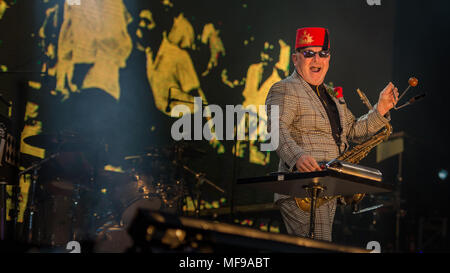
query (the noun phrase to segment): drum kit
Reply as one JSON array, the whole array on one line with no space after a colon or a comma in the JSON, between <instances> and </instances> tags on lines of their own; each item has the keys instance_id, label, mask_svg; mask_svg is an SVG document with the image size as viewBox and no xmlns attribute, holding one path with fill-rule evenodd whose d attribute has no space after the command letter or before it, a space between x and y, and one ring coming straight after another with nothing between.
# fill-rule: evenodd
<instances>
[{"instance_id":1,"label":"drum kit","mask_svg":"<svg viewBox=\"0 0 450 273\"><path fill-rule=\"evenodd\" d=\"M141 154L123 157L121 168L105 167L105 145L98 145L86 140L77 134L64 132L31 136L24 139L27 144L44 149L50 155L43 159L31 157L26 160L28 167L18 174L32 176L24 218L23 233L28 243L52 246L65 246L69 241L94 240L112 230L125 230L134 218L139 208L161 211L182 216L184 203L188 195L195 201L192 189L205 182L209 184L217 190L224 193L222 189L206 178L204 174L195 172L186 165L186 159L203 156L203 151L181 144L173 145L167 148L149 147ZM193 186L189 181L197 181Z\"/></svg>"}]
</instances>

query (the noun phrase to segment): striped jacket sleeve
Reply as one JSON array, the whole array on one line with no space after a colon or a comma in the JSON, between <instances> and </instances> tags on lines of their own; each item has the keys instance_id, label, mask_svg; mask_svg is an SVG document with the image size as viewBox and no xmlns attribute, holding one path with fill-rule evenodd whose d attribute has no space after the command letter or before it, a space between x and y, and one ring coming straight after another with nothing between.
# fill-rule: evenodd
<instances>
[{"instance_id":1,"label":"striped jacket sleeve","mask_svg":"<svg viewBox=\"0 0 450 273\"><path fill-rule=\"evenodd\" d=\"M366 114L362 116L356 120L354 116L348 108L346 108L346 116L345 116L348 128L350 128L347 135L347 139L353 142L360 143L373 135L381 129L390 119L389 112L386 116L381 116L377 109L377 104L375 104L372 109Z\"/></svg>"}]
</instances>

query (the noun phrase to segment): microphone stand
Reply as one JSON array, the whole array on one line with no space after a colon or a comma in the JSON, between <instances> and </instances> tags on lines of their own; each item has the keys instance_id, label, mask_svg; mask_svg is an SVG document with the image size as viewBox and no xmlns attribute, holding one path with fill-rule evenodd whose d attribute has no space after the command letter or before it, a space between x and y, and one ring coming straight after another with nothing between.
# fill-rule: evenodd
<instances>
[{"instance_id":1,"label":"microphone stand","mask_svg":"<svg viewBox=\"0 0 450 273\"><path fill-rule=\"evenodd\" d=\"M222 193L226 192L221 188L205 177L205 174L195 172L185 165L181 166L196 178L197 182L195 186L195 199L197 200L197 204L196 206L194 201L194 207L196 216L198 219L200 215L200 211L201 191L200 186L205 182L214 188L218 191Z\"/></svg>"},{"instance_id":2,"label":"microphone stand","mask_svg":"<svg viewBox=\"0 0 450 273\"><path fill-rule=\"evenodd\" d=\"M38 172L42 166L42 165L51 160L59 156L59 152L58 152L32 165L23 171L19 172L18 176L19 178L23 175L31 171L33 171L32 179L29 192L28 212L27 226L25 228L26 243L32 243L33 235L33 226L34 216L37 211L35 202L35 198L38 176Z\"/></svg>"},{"instance_id":3,"label":"microphone stand","mask_svg":"<svg viewBox=\"0 0 450 273\"><path fill-rule=\"evenodd\" d=\"M8 183L5 181L0 181L0 241L6 240L5 236L6 230L6 223L7 211L6 206L7 194L6 187Z\"/></svg>"},{"instance_id":4,"label":"microphone stand","mask_svg":"<svg viewBox=\"0 0 450 273\"><path fill-rule=\"evenodd\" d=\"M181 102L190 104L194 104L195 103L191 101L187 101L174 98L171 97L171 90L172 88L176 89L180 90L179 89L174 87L170 87L169 90L167 104L166 108L166 112L170 112L171 110L170 104L173 102ZM202 98L202 107L204 107L208 106L208 104L204 104Z\"/></svg>"},{"instance_id":5,"label":"microphone stand","mask_svg":"<svg viewBox=\"0 0 450 273\"><path fill-rule=\"evenodd\" d=\"M5 240L7 212L6 204L7 196L7 192L6 188L9 182L5 181L0 181L0 241L1 241ZM7 133L7 128L4 123L0 123L0 167L2 164L1 160L2 162Z\"/></svg>"},{"instance_id":6,"label":"microphone stand","mask_svg":"<svg viewBox=\"0 0 450 273\"><path fill-rule=\"evenodd\" d=\"M6 100L3 96L4 95L0 93L0 101L5 105L8 107L12 106L12 104Z\"/></svg>"},{"instance_id":7,"label":"microphone stand","mask_svg":"<svg viewBox=\"0 0 450 273\"><path fill-rule=\"evenodd\" d=\"M200 193L198 193L199 189L198 188L199 183L197 183L196 188L196 194L195 198L190 187L188 186L187 185L187 190L192 199L193 204L196 217L198 218L199 217L200 207L200 203L199 197L200 199ZM171 108L170 104L173 102L181 102L190 104L194 104L194 102L190 101L181 100L174 98L171 97L171 92L172 88L175 89L180 90L179 88L175 87L169 87L168 94L167 104L166 108L166 112L171 112ZM183 168L188 171L195 175L198 180L198 177L196 173L187 168L187 166L183 165L182 166ZM175 161L172 162L178 167L180 167L180 164ZM202 108L206 106L208 104L204 104L202 98ZM177 159L181 162L181 157ZM197 204L196 204L194 199L197 199Z\"/></svg>"},{"instance_id":8,"label":"microphone stand","mask_svg":"<svg viewBox=\"0 0 450 273\"><path fill-rule=\"evenodd\" d=\"M398 162L398 168L397 179L395 195L394 200L394 204L396 212L395 237L395 251L399 253L400 247L400 229L401 207L401 185L403 180L402 173L402 161L403 155L402 157L403 152L399 153Z\"/></svg>"},{"instance_id":9,"label":"microphone stand","mask_svg":"<svg viewBox=\"0 0 450 273\"><path fill-rule=\"evenodd\" d=\"M42 76L48 75L47 74L47 73L36 71L0 71L0 75L3 74L38 74Z\"/></svg>"}]
</instances>

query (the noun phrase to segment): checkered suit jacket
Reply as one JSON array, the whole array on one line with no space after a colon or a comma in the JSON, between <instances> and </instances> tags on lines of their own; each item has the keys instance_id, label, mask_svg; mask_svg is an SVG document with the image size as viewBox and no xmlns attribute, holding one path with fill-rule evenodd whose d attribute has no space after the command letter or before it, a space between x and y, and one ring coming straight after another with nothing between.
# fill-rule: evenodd
<instances>
[{"instance_id":1,"label":"checkered suit jacket","mask_svg":"<svg viewBox=\"0 0 450 273\"><path fill-rule=\"evenodd\" d=\"M340 116L340 121L342 129L341 140L341 147L338 147L332 135L331 126L326 112L320 100L307 82L306 83L295 70L290 76L274 84L269 91L266 101L266 105L268 105L268 128L271 128L271 105L279 105L279 145L276 151L280 158L279 167L278 171L283 172L292 171L299 157L304 154L314 157L316 161L329 161L337 157L349 147L348 141L359 143L363 141L371 136L380 130L386 122L390 120L389 115L383 117L376 109L376 104L373 109L356 120L354 116L347 107L344 98L337 99L333 97L335 103ZM286 198L289 196L275 194L275 201L281 198Z\"/></svg>"}]
</instances>

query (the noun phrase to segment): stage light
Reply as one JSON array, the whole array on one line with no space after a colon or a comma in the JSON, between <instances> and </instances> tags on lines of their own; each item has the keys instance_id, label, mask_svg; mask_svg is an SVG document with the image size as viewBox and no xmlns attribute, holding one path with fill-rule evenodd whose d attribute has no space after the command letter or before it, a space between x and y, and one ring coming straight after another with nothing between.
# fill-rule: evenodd
<instances>
[{"instance_id":1,"label":"stage light","mask_svg":"<svg viewBox=\"0 0 450 273\"><path fill-rule=\"evenodd\" d=\"M441 169L438 174L438 175L441 180L445 180L446 179L448 175L448 171L444 169Z\"/></svg>"}]
</instances>

